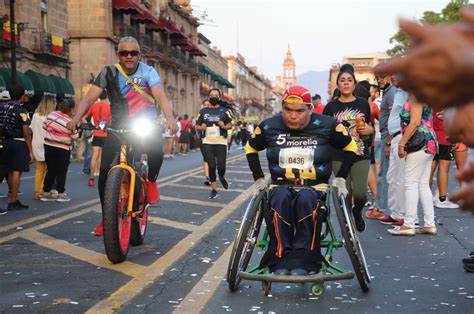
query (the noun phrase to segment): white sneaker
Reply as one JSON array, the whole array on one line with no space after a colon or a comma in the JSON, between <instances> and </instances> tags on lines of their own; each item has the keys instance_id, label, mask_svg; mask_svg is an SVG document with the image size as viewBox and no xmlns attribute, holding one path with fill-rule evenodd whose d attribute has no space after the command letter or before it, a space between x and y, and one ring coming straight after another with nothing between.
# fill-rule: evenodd
<instances>
[{"instance_id":1,"label":"white sneaker","mask_svg":"<svg viewBox=\"0 0 474 314\"><path fill-rule=\"evenodd\" d=\"M439 201L439 199L438 198L438 202L433 205L439 208L447 208L454 209L459 208L459 205L451 202L450 201L446 199L445 201Z\"/></svg>"}]
</instances>

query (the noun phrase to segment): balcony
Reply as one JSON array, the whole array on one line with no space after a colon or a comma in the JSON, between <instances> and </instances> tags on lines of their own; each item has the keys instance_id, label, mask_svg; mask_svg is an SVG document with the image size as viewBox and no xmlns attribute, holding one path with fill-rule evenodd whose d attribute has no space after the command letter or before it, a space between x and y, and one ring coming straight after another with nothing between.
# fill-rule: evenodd
<instances>
[{"instance_id":1,"label":"balcony","mask_svg":"<svg viewBox=\"0 0 474 314\"><path fill-rule=\"evenodd\" d=\"M177 47L173 46L172 46L170 47L169 48L169 57L172 58L176 59L177 62L180 58L180 53Z\"/></svg>"},{"instance_id":2,"label":"balcony","mask_svg":"<svg viewBox=\"0 0 474 314\"><path fill-rule=\"evenodd\" d=\"M67 59L69 59L69 43L63 38L62 44L62 48L58 47L53 47L52 37L52 33L42 32L41 31L40 36L39 47L37 47L39 52L43 54L62 58Z\"/></svg>"}]
</instances>

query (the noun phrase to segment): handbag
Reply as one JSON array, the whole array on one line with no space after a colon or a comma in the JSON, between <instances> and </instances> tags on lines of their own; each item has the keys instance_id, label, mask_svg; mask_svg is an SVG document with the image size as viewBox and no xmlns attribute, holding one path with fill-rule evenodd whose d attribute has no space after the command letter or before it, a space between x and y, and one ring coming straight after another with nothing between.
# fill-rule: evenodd
<instances>
[{"instance_id":1,"label":"handbag","mask_svg":"<svg viewBox=\"0 0 474 314\"><path fill-rule=\"evenodd\" d=\"M425 135L421 132L417 130L408 141L405 145L405 150L407 153L411 153L416 152L424 148L424 147L426 143L426 139Z\"/></svg>"}]
</instances>

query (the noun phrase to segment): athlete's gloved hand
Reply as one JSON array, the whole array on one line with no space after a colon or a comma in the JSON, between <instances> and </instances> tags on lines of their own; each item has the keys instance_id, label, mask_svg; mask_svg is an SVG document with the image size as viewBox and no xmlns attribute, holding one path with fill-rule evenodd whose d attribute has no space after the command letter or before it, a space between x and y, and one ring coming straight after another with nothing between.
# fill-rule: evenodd
<instances>
[{"instance_id":1,"label":"athlete's gloved hand","mask_svg":"<svg viewBox=\"0 0 474 314\"><path fill-rule=\"evenodd\" d=\"M346 198L349 193L346 187L346 182L344 178L340 177L337 177L333 179L332 184L333 187L336 188L337 194L338 196Z\"/></svg>"},{"instance_id":2,"label":"athlete's gloved hand","mask_svg":"<svg viewBox=\"0 0 474 314\"><path fill-rule=\"evenodd\" d=\"M266 180L264 178L260 178L256 180L254 184L256 192L257 191L262 191L266 189L267 185Z\"/></svg>"}]
</instances>

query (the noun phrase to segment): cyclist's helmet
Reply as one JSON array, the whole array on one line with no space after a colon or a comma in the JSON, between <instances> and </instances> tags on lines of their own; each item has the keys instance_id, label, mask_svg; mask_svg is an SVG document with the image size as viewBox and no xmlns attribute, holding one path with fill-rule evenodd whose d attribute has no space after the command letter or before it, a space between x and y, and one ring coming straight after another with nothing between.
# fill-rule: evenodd
<instances>
[{"instance_id":1,"label":"cyclist's helmet","mask_svg":"<svg viewBox=\"0 0 474 314\"><path fill-rule=\"evenodd\" d=\"M283 99L283 103L290 104L304 104L310 106L312 105L311 94L305 87L299 86L292 86L288 88L287 88L284 94Z\"/></svg>"}]
</instances>

